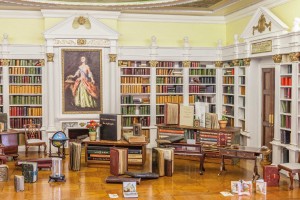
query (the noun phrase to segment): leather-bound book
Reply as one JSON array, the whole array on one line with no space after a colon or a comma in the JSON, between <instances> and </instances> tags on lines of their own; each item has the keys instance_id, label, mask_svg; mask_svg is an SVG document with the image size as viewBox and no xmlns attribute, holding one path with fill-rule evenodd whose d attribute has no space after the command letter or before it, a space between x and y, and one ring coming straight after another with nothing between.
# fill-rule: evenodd
<instances>
[{"instance_id":1,"label":"leather-bound book","mask_svg":"<svg viewBox=\"0 0 300 200\"><path fill-rule=\"evenodd\" d=\"M106 179L106 183L116 183L131 182L137 182L135 183L140 184L141 180L141 178L128 177L112 176L108 176Z\"/></svg>"},{"instance_id":2,"label":"leather-bound book","mask_svg":"<svg viewBox=\"0 0 300 200\"><path fill-rule=\"evenodd\" d=\"M164 122L166 125L171 124L179 124L179 104L170 103L166 103L168 104L165 104L164 118Z\"/></svg>"},{"instance_id":3,"label":"leather-bound book","mask_svg":"<svg viewBox=\"0 0 300 200\"><path fill-rule=\"evenodd\" d=\"M219 133L217 140L217 146L219 146L223 147L227 145L227 138L225 134L223 133Z\"/></svg>"},{"instance_id":4,"label":"leather-bound book","mask_svg":"<svg viewBox=\"0 0 300 200\"><path fill-rule=\"evenodd\" d=\"M170 175L171 177L173 173L172 170L173 172L172 164L173 166L173 162L174 161L170 160L165 159L164 167L165 169L165 175L170 177Z\"/></svg>"},{"instance_id":5,"label":"leather-bound book","mask_svg":"<svg viewBox=\"0 0 300 200\"><path fill-rule=\"evenodd\" d=\"M100 140L110 140L117 141L121 139L121 135L122 127L121 116L123 115L117 114L100 114L100 125L101 123L100 130Z\"/></svg>"},{"instance_id":6,"label":"leather-bound book","mask_svg":"<svg viewBox=\"0 0 300 200\"><path fill-rule=\"evenodd\" d=\"M128 149L126 148L117 148L113 147L111 148L110 149L110 170L111 174L117 176L125 173L125 171L128 171Z\"/></svg>"},{"instance_id":7,"label":"leather-bound book","mask_svg":"<svg viewBox=\"0 0 300 200\"><path fill-rule=\"evenodd\" d=\"M149 172L130 172L126 171L125 174L126 175L136 178L149 179L155 179L159 178L159 175L157 173Z\"/></svg>"},{"instance_id":8,"label":"leather-bound book","mask_svg":"<svg viewBox=\"0 0 300 200\"><path fill-rule=\"evenodd\" d=\"M0 166L0 182L8 181L8 176L9 178L8 173L8 165L3 164L1 165Z\"/></svg>"},{"instance_id":9,"label":"leather-bound book","mask_svg":"<svg viewBox=\"0 0 300 200\"><path fill-rule=\"evenodd\" d=\"M160 174L158 175L161 176L165 176L166 174L166 170L167 168L169 171L167 172L169 177L171 173L172 174L173 174L174 166L173 159L174 161L174 149L170 148L153 148L152 155L152 172ZM171 162L167 164L169 166L166 168L165 165L166 160L171 161ZM171 167L170 165L171 163Z\"/></svg>"},{"instance_id":10,"label":"leather-bound book","mask_svg":"<svg viewBox=\"0 0 300 200\"><path fill-rule=\"evenodd\" d=\"M267 182L267 186L277 186L279 185L279 181L280 175L279 177L278 167L273 165L265 165L263 169L263 173L264 181Z\"/></svg>"},{"instance_id":11,"label":"leather-bound book","mask_svg":"<svg viewBox=\"0 0 300 200\"><path fill-rule=\"evenodd\" d=\"M23 191L24 191L24 176L16 175L14 177L14 187L16 192Z\"/></svg>"},{"instance_id":12,"label":"leather-bound book","mask_svg":"<svg viewBox=\"0 0 300 200\"><path fill-rule=\"evenodd\" d=\"M38 175L38 170L37 163L35 162L26 162L22 164L22 174L24 177L25 184L26 183L32 183L37 181Z\"/></svg>"}]
</instances>

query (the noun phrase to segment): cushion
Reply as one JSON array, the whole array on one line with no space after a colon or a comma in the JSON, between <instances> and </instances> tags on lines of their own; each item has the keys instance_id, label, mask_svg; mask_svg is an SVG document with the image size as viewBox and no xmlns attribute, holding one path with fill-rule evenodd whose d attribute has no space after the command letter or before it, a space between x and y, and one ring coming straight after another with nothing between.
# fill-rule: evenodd
<instances>
[{"instance_id":1,"label":"cushion","mask_svg":"<svg viewBox=\"0 0 300 200\"><path fill-rule=\"evenodd\" d=\"M278 165L288 168L292 170L296 170L300 169L300 163L283 163Z\"/></svg>"},{"instance_id":2,"label":"cushion","mask_svg":"<svg viewBox=\"0 0 300 200\"><path fill-rule=\"evenodd\" d=\"M29 139L28 138L27 143L31 144L34 143L38 143L45 142L43 140L39 139Z\"/></svg>"}]
</instances>

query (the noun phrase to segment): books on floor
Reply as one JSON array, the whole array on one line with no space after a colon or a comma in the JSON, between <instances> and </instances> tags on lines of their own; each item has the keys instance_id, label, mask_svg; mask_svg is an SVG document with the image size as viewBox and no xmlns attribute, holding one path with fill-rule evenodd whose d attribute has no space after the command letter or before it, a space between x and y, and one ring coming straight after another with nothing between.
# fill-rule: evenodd
<instances>
[{"instance_id":1,"label":"books on floor","mask_svg":"<svg viewBox=\"0 0 300 200\"><path fill-rule=\"evenodd\" d=\"M14 187L16 192L24 191L24 176L16 175L14 177Z\"/></svg>"},{"instance_id":2,"label":"books on floor","mask_svg":"<svg viewBox=\"0 0 300 200\"><path fill-rule=\"evenodd\" d=\"M71 170L78 171L80 170L81 160L81 145L80 143L70 142L69 145L70 156L69 163L69 167Z\"/></svg>"},{"instance_id":3,"label":"books on floor","mask_svg":"<svg viewBox=\"0 0 300 200\"><path fill-rule=\"evenodd\" d=\"M22 164L22 174L24 177L25 184L26 183L31 183L36 182L38 177L38 173L37 162L25 162L23 163Z\"/></svg>"},{"instance_id":4,"label":"books on floor","mask_svg":"<svg viewBox=\"0 0 300 200\"><path fill-rule=\"evenodd\" d=\"M113 147L111 148L110 149L110 173L113 175L117 176L125 173L125 171L128 171L128 149L126 148L119 148Z\"/></svg>"}]
</instances>

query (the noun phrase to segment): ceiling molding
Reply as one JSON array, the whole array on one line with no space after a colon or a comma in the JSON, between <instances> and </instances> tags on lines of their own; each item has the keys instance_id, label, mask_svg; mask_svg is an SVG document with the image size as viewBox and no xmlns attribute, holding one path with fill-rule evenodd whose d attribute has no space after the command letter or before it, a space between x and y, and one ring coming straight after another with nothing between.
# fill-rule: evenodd
<instances>
[{"instance_id":1,"label":"ceiling molding","mask_svg":"<svg viewBox=\"0 0 300 200\"><path fill-rule=\"evenodd\" d=\"M118 19L121 13L122 12L114 11L100 11L82 10L43 10L45 9L41 10L42 16L45 18L65 18L69 17L73 15L90 15L96 18L107 19Z\"/></svg>"},{"instance_id":2,"label":"ceiling molding","mask_svg":"<svg viewBox=\"0 0 300 200\"><path fill-rule=\"evenodd\" d=\"M290 0L263 0L262 2L255 4L246 8L233 13L226 16L225 17L225 23L228 23L245 17L252 16L256 11L259 7L265 7L269 9L271 9L272 8L288 2Z\"/></svg>"},{"instance_id":3,"label":"ceiling molding","mask_svg":"<svg viewBox=\"0 0 300 200\"><path fill-rule=\"evenodd\" d=\"M125 14L121 14L119 20L121 21L125 21L154 22L165 22L184 23L200 23L219 24L224 24L226 19L222 16L194 16L174 15L161 15L157 14L153 15L141 14L129 14L123 13Z\"/></svg>"},{"instance_id":4,"label":"ceiling molding","mask_svg":"<svg viewBox=\"0 0 300 200\"><path fill-rule=\"evenodd\" d=\"M30 19L38 19L43 18L43 17L40 11L29 11L13 10L1 10L0 14L0 18L20 18L25 19L23 18Z\"/></svg>"}]
</instances>

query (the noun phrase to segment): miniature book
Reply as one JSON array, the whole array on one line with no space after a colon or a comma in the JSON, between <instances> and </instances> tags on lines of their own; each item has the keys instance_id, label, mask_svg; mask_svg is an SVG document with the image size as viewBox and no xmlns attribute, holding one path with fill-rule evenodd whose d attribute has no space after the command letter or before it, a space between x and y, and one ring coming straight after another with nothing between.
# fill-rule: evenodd
<instances>
[{"instance_id":1,"label":"miniature book","mask_svg":"<svg viewBox=\"0 0 300 200\"><path fill-rule=\"evenodd\" d=\"M136 188L136 182L123 182L123 196L126 198L134 198L138 197L138 194Z\"/></svg>"},{"instance_id":2,"label":"miniature book","mask_svg":"<svg viewBox=\"0 0 300 200\"><path fill-rule=\"evenodd\" d=\"M128 171L128 149L126 148L118 148L112 147L110 150L110 170L111 174L115 175L116 176L123 174L124 174L125 171Z\"/></svg>"},{"instance_id":3,"label":"miniature book","mask_svg":"<svg viewBox=\"0 0 300 200\"><path fill-rule=\"evenodd\" d=\"M243 180L239 182L238 185L238 195L243 196L243 195L250 196L252 193L252 181L243 181Z\"/></svg>"},{"instance_id":4,"label":"miniature book","mask_svg":"<svg viewBox=\"0 0 300 200\"><path fill-rule=\"evenodd\" d=\"M256 180L256 193L261 194L262 194L266 195L267 191L267 182L264 182L264 181L260 179L261 180Z\"/></svg>"}]
</instances>

